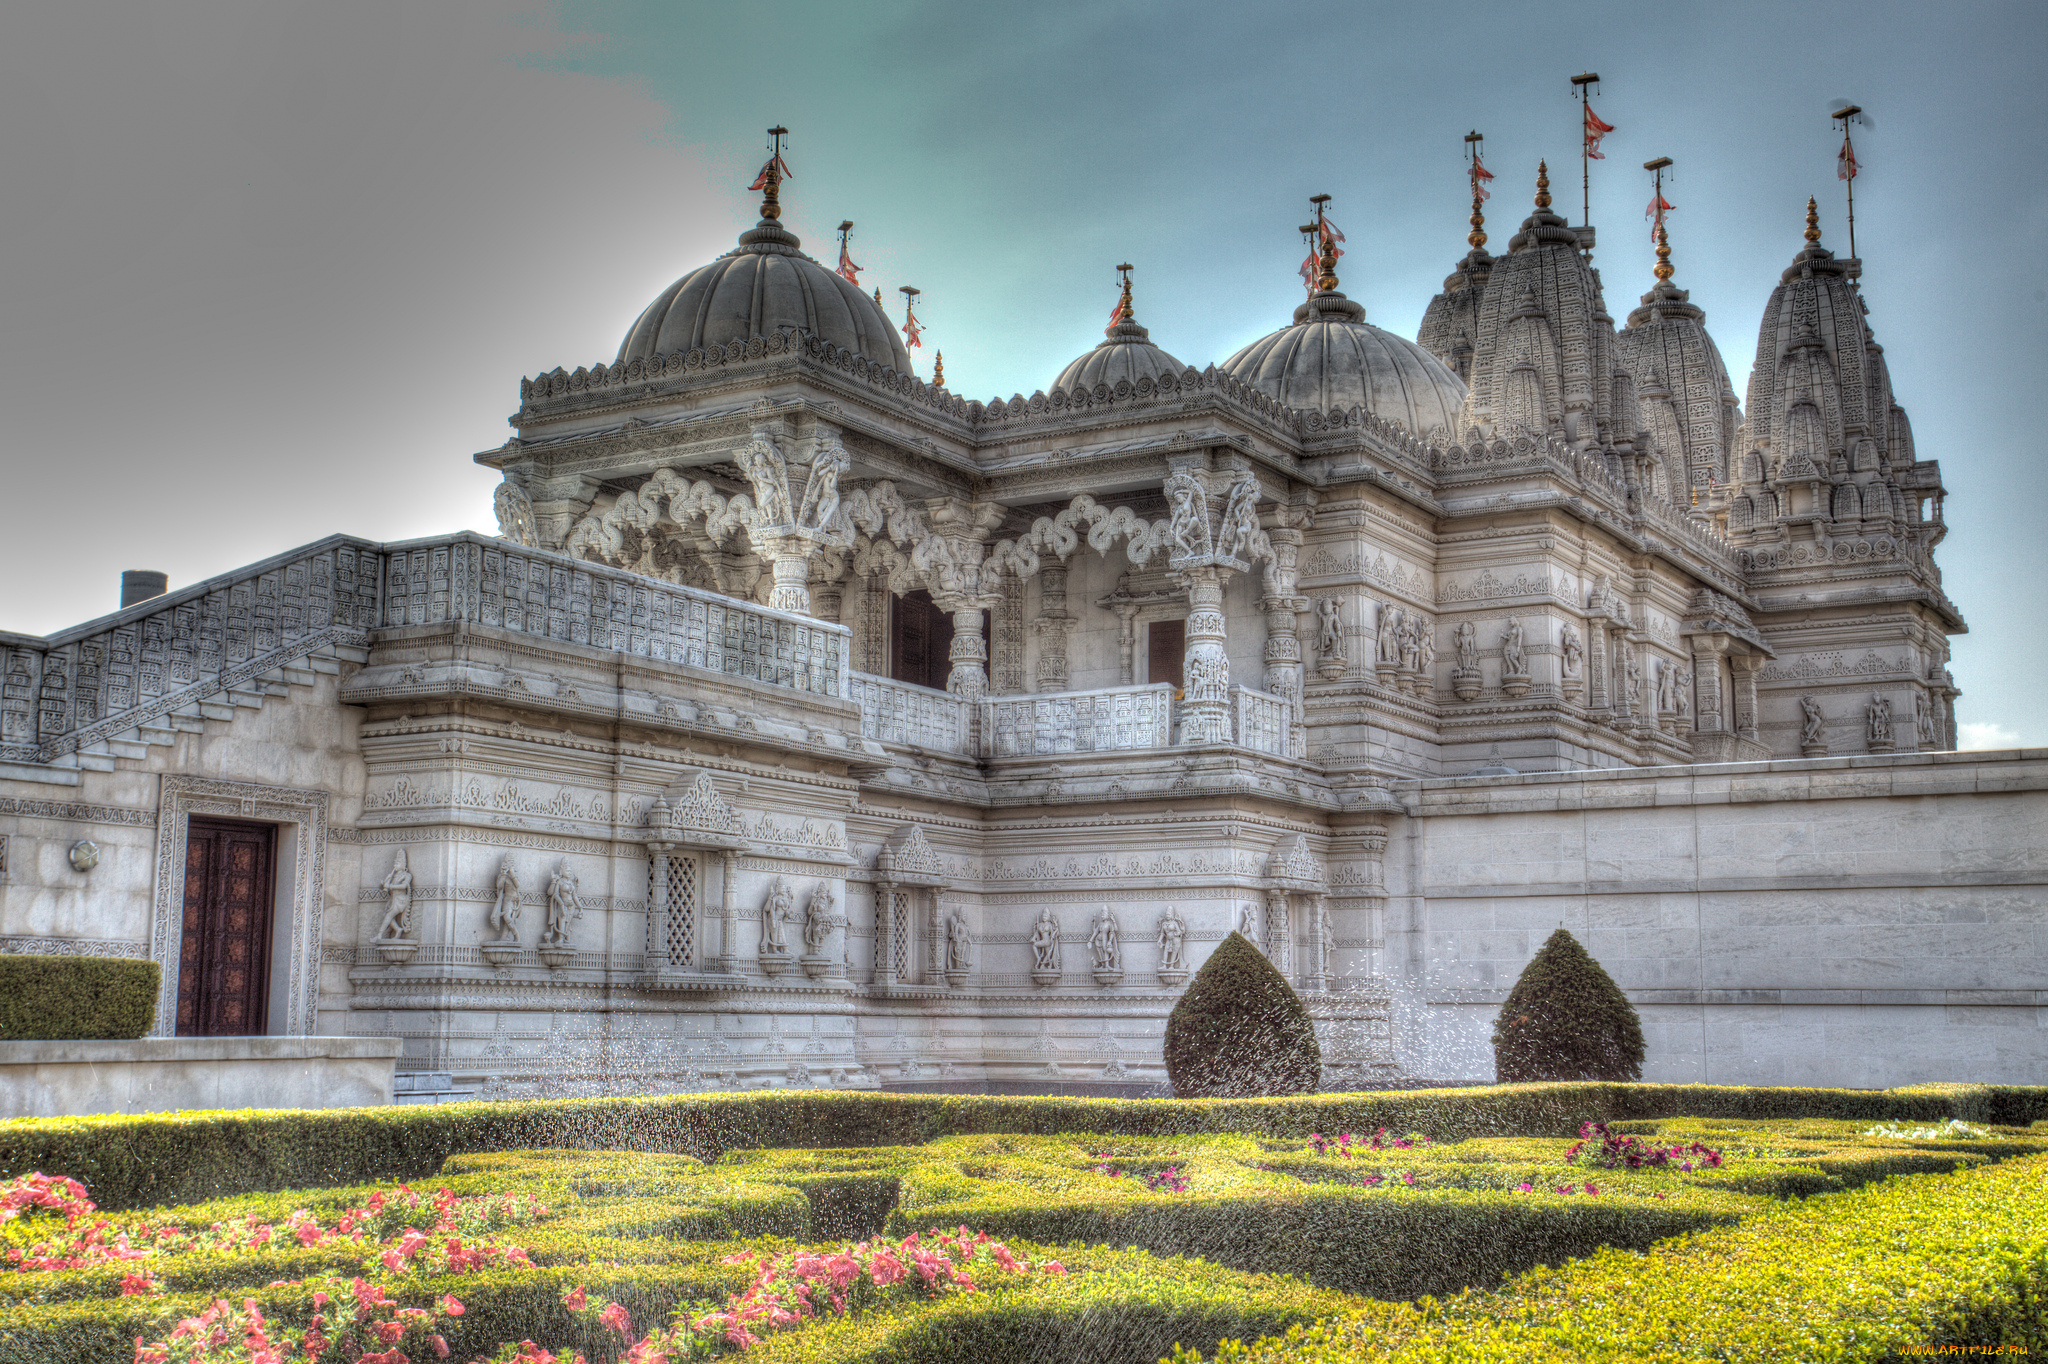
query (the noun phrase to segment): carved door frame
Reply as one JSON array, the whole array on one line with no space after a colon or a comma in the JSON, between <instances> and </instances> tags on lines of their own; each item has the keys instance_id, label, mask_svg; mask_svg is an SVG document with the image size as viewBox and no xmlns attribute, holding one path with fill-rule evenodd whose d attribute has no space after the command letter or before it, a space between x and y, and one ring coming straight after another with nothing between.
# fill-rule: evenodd
<instances>
[{"instance_id":1,"label":"carved door frame","mask_svg":"<svg viewBox=\"0 0 2048 1364\"><path fill-rule=\"evenodd\" d=\"M179 983L188 830L192 814L278 825L272 953L282 953L287 967L282 995L271 993L264 1035L315 1035L319 1005L329 795L323 791L167 775L160 779L150 956L162 966L162 984L152 1036L176 1037L176 1007Z\"/></svg>"}]
</instances>

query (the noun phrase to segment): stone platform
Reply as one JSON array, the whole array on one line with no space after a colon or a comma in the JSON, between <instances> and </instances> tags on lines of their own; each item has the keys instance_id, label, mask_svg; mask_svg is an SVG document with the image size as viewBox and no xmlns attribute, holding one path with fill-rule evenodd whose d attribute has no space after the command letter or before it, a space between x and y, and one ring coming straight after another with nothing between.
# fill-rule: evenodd
<instances>
[{"instance_id":1,"label":"stone platform","mask_svg":"<svg viewBox=\"0 0 2048 1364\"><path fill-rule=\"evenodd\" d=\"M259 1108L326 1108L392 1104L395 1063L403 1043L397 1038L299 1036L0 1042L0 1118Z\"/></svg>"}]
</instances>

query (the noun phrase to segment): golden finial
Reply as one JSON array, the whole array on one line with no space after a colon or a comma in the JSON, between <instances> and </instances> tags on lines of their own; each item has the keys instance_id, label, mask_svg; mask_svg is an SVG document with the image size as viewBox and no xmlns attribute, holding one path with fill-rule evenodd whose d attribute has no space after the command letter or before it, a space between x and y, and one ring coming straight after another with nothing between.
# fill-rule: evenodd
<instances>
[{"instance_id":1,"label":"golden finial","mask_svg":"<svg viewBox=\"0 0 2048 1364\"><path fill-rule=\"evenodd\" d=\"M1549 210L1552 201L1549 192L1549 182L1547 172L1547 162L1540 160L1537 181L1537 192L1534 203L1539 210Z\"/></svg>"},{"instance_id":2,"label":"golden finial","mask_svg":"<svg viewBox=\"0 0 2048 1364\"><path fill-rule=\"evenodd\" d=\"M1112 331L1120 324L1134 319L1131 273L1133 267L1127 262L1116 267L1122 276L1120 300L1112 316L1110 327Z\"/></svg>"},{"instance_id":3,"label":"golden finial","mask_svg":"<svg viewBox=\"0 0 2048 1364\"><path fill-rule=\"evenodd\" d=\"M1335 271L1336 251L1334 236L1325 225L1325 206L1332 196L1321 194L1310 198L1316 209L1316 228L1320 249L1316 287L1318 292L1336 292L1340 283Z\"/></svg>"},{"instance_id":4,"label":"golden finial","mask_svg":"<svg viewBox=\"0 0 2048 1364\"><path fill-rule=\"evenodd\" d=\"M1670 280L1675 271L1670 262L1671 250L1668 241L1668 232L1665 226L1660 223L1657 229L1657 241L1656 254L1658 259L1652 273L1660 282Z\"/></svg>"},{"instance_id":5,"label":"golden finial","mask_svg":"<svg viewBox=\"0 0 2048 1364\"><path fill-rule=\"evenodd\" d=\"M1481 183L1482 178L1492 179L1491 173L1484 170L1481 155L1483 148L1483 135L1474 130L1465 136L1470 164L1468 170L1472 191L1472 211L1469 221L1473 230L1468 236L1468 243L1475 251L1483 248L1488 239L1484 229L1483 201L1486 196Z\"/></svg>"},{"instance_id":6,"label":"golden finial","mask_svg":"<svg viewBox=\"0 0 2048 1364\"><path fill-rule=\"evenodd\" d=\"M1808 200L1804 238L1810 246L1817 246L1821 238L1821 234L1818 222L1817 203L1811 196Z\"/></svg>"},{"instance_id":7,"label":"golden finial","mask_svg":"<svg viewBox=\"0 0 2048 1364\"><path fill-rule=\"evenodd\" d=\"M933 387L943 387L944 383L943 364L943 353L940 351L935 353L935 358L932 383Z\"/></svg>"},{"instance_id":8,"label":"golden finial","mask_svg":"<svg viewBox=\"0 0 2048 1364\"><path fill-rule=\"evenodd\" d=\"M781 140L790 130L779 125L767 130L772 139L770 160L763 169L756 183L763 191L761 218L772 221L778 220L780 215L779 196L779 183L789 174L781 156Z\"/></svg>"},{"instance_id":9,"label":"golden finial","mask_svg":"<svg viewBox=\"0 0 2048 1364\"><path fill-rule=\"evenodd\" d=\"M873 297L874 301L879 307L883 302L878 285L873 292Z\"/></svg>"}]
</instances>

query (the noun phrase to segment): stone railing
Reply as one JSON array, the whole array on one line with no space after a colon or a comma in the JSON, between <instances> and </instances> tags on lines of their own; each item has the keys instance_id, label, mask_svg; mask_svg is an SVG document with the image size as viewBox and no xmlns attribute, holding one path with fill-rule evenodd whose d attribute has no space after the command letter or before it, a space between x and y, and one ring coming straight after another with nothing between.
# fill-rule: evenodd
<instances>
[{"instance_id":1,"label":"stone railing","mask_svg":"<svg viewBox=\"0 0 2048 1364\"><path fill-rule=\"evenodd\" d=\"M862 737L885 743L914 746L940 752L964 755L973 753L972 705L956 695L860 672L849 673L849 697L862 707Z\"/></svg>"},{"instance_id":2,"label":"stone railing","mask_svg":"<svg viewBox=\"0 0 2048 1364\"><path fill-rule=\"evenodd\" d=\"M466 532L392 545L334 536L48 637L0 635L0 759L47 763L238 687L292 660L334 646L362 648L375 630L460 621L706 669L760 683L834 697L848 695L848 632L845 628Z\"/></svg>"},{"instance_id":3,"label":"stone railing","mask_svg":"<svg viewBox=\"0 0 2048 1364\"><path fill-rule=\"evenodd\" d=\"M989 757L1005 757L1081 753L1165 747L1169 744L1172 703L1172 685L1160 683L1150 685L994 698L983 703L982 732Z\"/></svg>"},{"instance_id":4,"label":"stone railing","mask_svg":"<svg viewBox=\"0 0 2048 1364\"><path fill-rule=\"evenodd\" d=\"M1279 756L1288 756L1291 721L1291 707L1283 698L1234 684L1230 689L1230 709L1234 742L1242 747Z\"/></svg>"}]
</instances>

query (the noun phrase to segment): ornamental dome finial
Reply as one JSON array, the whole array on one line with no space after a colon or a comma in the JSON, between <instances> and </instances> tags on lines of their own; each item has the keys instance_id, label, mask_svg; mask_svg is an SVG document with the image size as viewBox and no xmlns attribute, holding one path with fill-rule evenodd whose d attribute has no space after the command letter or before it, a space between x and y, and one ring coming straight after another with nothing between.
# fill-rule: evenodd
<instances>
[{"instance_id":1,"label":"ornamental dome finial","mask_svg":"<svg viewBox=\"0 0 2048 1364\"><path fill-rule=\"evenodd\" d=\"M1821 233L1818 222L1817 204L1815 198L1809 197L1807 208L1804 238L1809 245L1817 245L1821 239Z\"/></svg>"},{"instance_id":2,"label":"ornamental dome finial","mask_svg":"<svg viewBox=\"0 0 2048 1364\"><path fill-rule=\"evenodd\" d=\"M1551 206L1552 201L1549 189L1550 184L1547 173L1547 161L1539 160L1539 170L1537 180L1537 191L1534 202L1536 208L1547 211Z\"/></svg>"}]
</instances>

